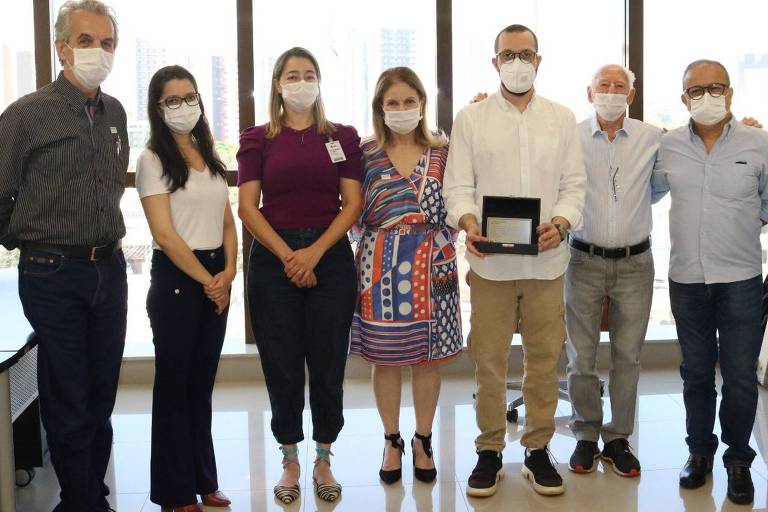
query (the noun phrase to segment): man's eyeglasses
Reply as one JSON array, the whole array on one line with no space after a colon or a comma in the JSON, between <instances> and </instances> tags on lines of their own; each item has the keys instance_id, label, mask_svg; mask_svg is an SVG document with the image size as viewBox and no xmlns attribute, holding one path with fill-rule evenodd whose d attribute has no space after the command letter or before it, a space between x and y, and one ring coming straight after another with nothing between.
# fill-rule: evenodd
<instances>
[{"instance_id":1,"label":"man's eyeglasses","mask_svg":"<svg viewBox=\"0 0 768 512\"><path fill-rule=\"evenodd\" d=\"M183 97L176 96L170 96L158 102L158 104L164 105L170 109L176 109L180 107L184 103L190 106L195 106L199 104L200 100L200 95L197 93L191 93Z\"/></svg>"},{"instance_id":2,"label":"man's eyeglasses","mask_svg":"<svg viewBox=\"0 0 768 512\"><path fill-rule=\"evenodd\" d=\"M527 49L517 52L511 50L505 49L496 54L497 60L502 64L513 60L516 58L520 58L523 62L530 63L534 63L537 55L535 51Z\"/></svg>"},{"instance_id":3,"label":"man's eyeglasses","mask_svg":"<svg viewBox=\"0 0 768 512\"><path fill-rule=\"evenodd\" d=\"M707 91L712 97L719 97L726 93L730 85L721 83L713 83L705 86L692 86L685 90L685 94L691 99L697 100L703 97Z\"/></svg>"}]
</instances>

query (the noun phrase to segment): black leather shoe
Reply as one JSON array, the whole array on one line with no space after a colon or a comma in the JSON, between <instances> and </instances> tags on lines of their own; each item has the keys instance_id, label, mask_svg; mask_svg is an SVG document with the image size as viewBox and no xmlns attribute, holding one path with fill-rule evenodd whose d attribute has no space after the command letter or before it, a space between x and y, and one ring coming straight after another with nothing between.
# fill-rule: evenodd
<instances>
[{"instance_id":1,"label":"black leather shoe","mask_svg":"<svg viewBox=\"0 0 768 512\"><path fill-rule=\"evenodd\" d=\"M734 504L752 504L754 496L754 488L749 467L743 466L727 466L728 484L728 489L727 496Z\"/></svg>"},{"instance_id":2,"label":"black leather shoe","mask_svg":"<svg viewBox=\"0 0 768 512\"><path fill-rule=\"evenodd\" d=\"M422 448L427 456L431 459L433 459L433 454L431 444L432 435L424 436L416 432L415 432L411 442L413 457L414 477L418 480L425 483L431 483L436 479L437 473L436 468L420 468L416 466L416 452L414 445L417 439L421 442Z\"/></svg>"},{"instance_id":3,"label":"black leather shoe","mask_svg":"<svg viewBox=\"0 0 768 512\"><path fill-rule=\"evenodd\" d=\"M400 480L402 475L402 466L400 468L389 470L380 469L379 474L381 480L389 485L393 484ZM400 452L400 459L402 463L402 456L404 453L404 442L399 432L384 436L385 440L390 442L392 447ZM382 466L386 452L386 449L385 447L382 458Z\"/></svg>"},{"instance_id":4,"label":"black leather shoe","mask_svg":"<svg viewBox=\"0 0 768 512\"><path fill-rule=\"evenodd\" d=\"M705 484L707 474L712 473L713 459L714 458L691 454L680 473L679 480L679 485L684 488L689 489L695 489Z\"/></svg>"}]
</instances>

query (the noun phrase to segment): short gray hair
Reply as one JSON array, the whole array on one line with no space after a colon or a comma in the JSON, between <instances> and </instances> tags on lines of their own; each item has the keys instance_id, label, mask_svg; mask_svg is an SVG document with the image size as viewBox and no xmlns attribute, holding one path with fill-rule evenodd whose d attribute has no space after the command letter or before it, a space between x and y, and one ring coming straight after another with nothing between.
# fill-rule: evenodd
<instances>
[{"instance_id":1,"label":"short gray hair","mask_svg":"<svg viewBox=\"0 0 768 512\"><path fill-rule=\"evenodd\" d=\"M114 10L99 0L68 0L63 4L59 10L55 25L55 41L68 41L71 34L71 14L77 11L84 11L108 17L113 25L114 31L114 46L117 47L118 39L118 26Z\"/></svg>"},{"instance_id":2,"label":"short gray hair","mask_svg":"<svg viewBox=\"0 0 768 512\"><path fill-rule=\"evenodd\" d=\"M634 85L636 78L635 74L631 70L624 66L620 64L606 64L598 68L593 75L591 83L593 87L599 76L605 69L610 68L617 68L621 69L627 78L628 84L630 88L634 88Z\"/></svg>"}]
</instances>

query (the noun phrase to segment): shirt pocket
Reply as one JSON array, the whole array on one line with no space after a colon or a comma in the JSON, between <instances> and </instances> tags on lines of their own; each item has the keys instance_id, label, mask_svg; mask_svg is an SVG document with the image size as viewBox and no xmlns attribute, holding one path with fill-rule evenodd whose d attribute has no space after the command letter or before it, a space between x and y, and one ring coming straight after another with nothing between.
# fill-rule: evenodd
<instances>
[{"instance_id":1,"label":"shirt pocket","mask_svg":"<svg viewBox=\"0 0 768 512\"><path fill-rule=\"evenodd\" d=\"M758 192L759 178L759 170L756 166L748 164L727 163L719 165L716 172L713 176L711 182L711 190L714 195L730 201L738 201L756 197Z\"/></svg>"}]
</instances>

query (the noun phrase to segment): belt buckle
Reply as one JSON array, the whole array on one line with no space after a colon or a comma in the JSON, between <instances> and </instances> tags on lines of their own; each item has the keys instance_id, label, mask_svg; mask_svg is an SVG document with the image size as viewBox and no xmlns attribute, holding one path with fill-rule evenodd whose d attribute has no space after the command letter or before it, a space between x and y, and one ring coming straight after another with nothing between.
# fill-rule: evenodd
<instances>
[{"instance_id":1,"label":"belt buckle","mask_svg":"<svg viewBox=\"0 0 768 512\"><path fill-rule=\"evenodd\" d=\"M626 248L625 246L625 258L626 258L630 257L631 253L631 249L628 245Z\"/></svg>"},{"instance_id":2,"label":"belt buckle","mask_svg":"<svg viewBox=\"0 0 768 512\"><path fill-rule=\"evenodd\" d=\"M98 247L92 247L91 249L90 258L89 256L90 261L97 261L96 256L96 249L97 251Z\"/></svg>"},{"instance_id":3,"label":"belt buckle","mask_svg":"<svg viewBox=\"0 0 768 512\"><path fill-rule=\"evenodd\" d=\"M592 258L595 254L595 247L593 244L589 244L589 254Z\"/></svg>"},{"instance_id":4,"label":"belt buckle","mask_svg":"<svg viewBox=\"0 0 768 512\"><path fill-rule=\"evenodd\" d=\"M404 225L399 225L398 228L398 233L400 236L404 236L408 234L408 226Z\"/></svg>"}]
</instances>

